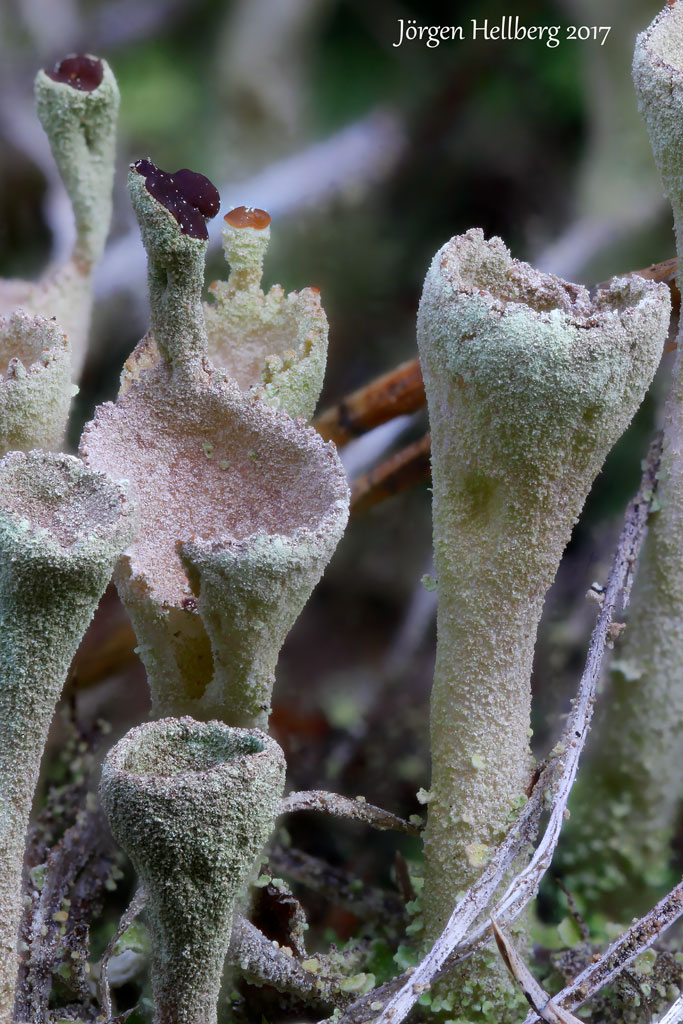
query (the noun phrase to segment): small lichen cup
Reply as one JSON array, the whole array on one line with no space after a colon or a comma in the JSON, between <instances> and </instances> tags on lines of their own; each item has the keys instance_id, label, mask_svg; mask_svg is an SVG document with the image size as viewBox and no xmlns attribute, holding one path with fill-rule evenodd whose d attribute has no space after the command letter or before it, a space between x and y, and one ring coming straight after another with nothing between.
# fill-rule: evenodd
<instances>
[{"instance_id":1,"label":"small lichen cup","mask_svg":"<svg viewBox=\"0 0 683 1024\"><path fill-rule=\"evenodd\" d=\"M225 214L223 232L223 253L231 269L228 282L216 281L210 287L212 300L204 304L209 356L214 364L225 371L243 390L257 394L270 405L291 415L311 419L323 385L327 354L328 326L318 288L307 288L288 294L276 284L265 295L261 286L264 258L270 238L270 217L265 211L248 207L238 207Z\"/></svg>"},{"instance_id":2,"label":"small lichen cup","mask_svg":"<svg viewBox=\"0 0 683 1024\"><path fill-rule=\"evenodd\" d=\"M108 754L103 767L100 795L114 836L131 858L144 888L152 945L152 980L155 1005L155 1024L214 1024L223 966L230 938L234 907L258 861L259 855L272 830L279 809L285 774L284 756L278 745L263 732L231 728L219 722L200 723L186 717L156 721L131 730Z\"/></svg>"},{"instance_id":3,"label":"small lichen cup","mask_svg":"<svg viewBox=\"0 0 683 1024\"><path fill-rule=\"evenodd\" d=\"M437 652L431 707L432 779L425 843L425 881L423 897L426 939L431 942L441 933L460 894L473 883L525 799L531 768L529 737L531 697L530 684L535 637L544 599L587 493L608 452L633 416L654 374L667 332L670 304L667 288L636 278L615 280L593 300L584 288L541 273L513 259L501 240L473 230L450 240L435 256L426 278L418 318L418 339L432 432L433 525L438 593ZM516 1020L516 1010L500 1001L506 985L475 958L467 969L496 1020ZM466 1020L489 1019L470 1010ZM462 984L452 983L455 1000Z\"/></svg>"},{"instance_id":4,"label":"small lichen cup","mask_svg":"<svg viewBox=\"0 0 683 1024\"><path fill-rule=\"evenodd\" d=\"M134 523L132 509L122 490L103 474L90 471L77 458L34 451L28 454L13 452L0 461L0 1023L10 1024L17 967L17 937L22 907L22 868L26 832L48 728L73 656L112 574L114 564L131 539Z\"/></svg>"},{"instance_id":5,"label":"small lichen cup","mask_svg":"<svg viewBox=\"0 0 683 1024\"><path fill-rule=\"evenodd\" d=\"M30 316L18 310L7 318L0 317L0 366L6 366L5 376L0 382L0 456L11 450L27 451L36 448L55 450L62 446L72 397L76 389L71 383L70 354L68 340L54 320Z\"/></svg>"},{"instance_id":6,"label":"small lichen cup","mask_svg":"<svg viewBox=\"0 0 683 1024\"><path fill-rule=\"evenodd\" d=\"M81 451L89 464L127 478L140 509L141 530L117 569L116 584L133 622L152 692L154 715L188 715L203 720L218 718L234 726L261 727L267 725L276 664L282 643L323 572L343 532L348 514L348 487L337 453L312 428L271 407L257 395L248 395L207 357L207 339L201 297L207 231L198 206L191 215L193 233L186 232L175 213L186 215L193 196L212 197L203 210L217 210L217 195L205 177L186 171L167 176L145 160L131 169L130 186L149 259L151 334L138 347L126 366L117 403L101 406L82 436ZM183 206L177 188L189 196Z\"/></svg>"}]
</instances>

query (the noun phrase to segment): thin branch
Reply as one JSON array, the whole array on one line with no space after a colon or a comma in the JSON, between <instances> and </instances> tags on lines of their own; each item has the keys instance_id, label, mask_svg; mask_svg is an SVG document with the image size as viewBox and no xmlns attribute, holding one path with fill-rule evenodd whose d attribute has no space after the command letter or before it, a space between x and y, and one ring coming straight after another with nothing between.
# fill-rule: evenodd
<instances>
[{"instance_id":1,"label":"thin branch","mask_svg":"<svg viewBox=\"0 0 683 1024\"><path fill-rule=\"evenodd\" d=\"M112 1010L111 994L108 973L109 962L114 952L117 943L144 908L146 904L146 896L144 890L141 886L136 892L128 907L122 916L115 932L103 953L100 964L100 1000L103 1011L107 1019L111 1018Z\"/></svg>"},{"instance_id":2,"label":"thin branch","mask_svg":"<svg viewBox=\"0 0 683 1024\"><path fill-rule=\"evenodd\" d=\"M351 512L357 513L412 487L430 478L431 468L431 436L428 432L423 437L391 455L377 466L353 481L351 491Z\"/></svg>"},{"instance_id":3,"label":"thin branch","mask_svg":"<svg viewBox=\"0 0 683 1024\"><path fill-rule=\"evenodd\" d=\"M315 790L291 793L282 800L280 813L290 813L302 811L317 811L362 822L380 830L392 830L415 835L420 835L420 829L390 812L371 804L360 798L350 798L329 791Z\"/></svg>"},{"instance_id":4,"label":"thin branch","mask_svg":"<svg viewBox=\"0 0 683 1024\"><path fill-rule=\"evenodd\" d=\"M270 870L321 894L333 904L349 910L361 919L373 920L394 931L401 931L406 919L406 911L402 900L398 894L367 885L359 878L323 860L295 848L277 845L270 851L268 861Z\"/></svg>"},{"instance_id":5,"label":"thin branch","mask_svg":"<svg viewBox=\"0 0 683 1024\"><path fill-rule=\"evenodd\" d=\"M544 767L528 801L480 877L458 903L442 934L429 952L377 1018L378 1024L399 1024L408 1014L420 995L454 954L463 953L475 942L484 940L490 928L489 922L463 942L470 926L485 909L524 843L530 841L543 808L546 790L554 788L554 797L547 829L529 865L513 880L494 912L495 916L505 920L514 918L535 895L541 880L550 863L560 832L568 798L577 770L579 757L587 737L609 632L620 595L632 573L644 535L649 508L656 485L656 475L661 444L655 443L651 447L638 496L628 505L624 527L619 543L600 612L591 639L586 664L575 701L556 754Z\"/></svg>"},{"instance_id":6,"label":"thin branch","mask_svg":"<svg viewBox=\"0 0 683 1024\"><path fill-rule=\"evenodd\" d=\"M333 1006L337 1003L335 992L343 977L332 978L319 971L308 970L296 957L286 954L278 944L268 939L261 931L245 918L236 915L233 924L227 962L236 966L247 982L260 985L269 984L279 992L295 994L309 1004ZM321 965L323 957L310 957L311 964Z\"/></svg>"},{"instance_id":7,"label":"thin branch","mask_svg":"<svg viewBox=\"0 0 683 1024\"><path fill-rule=\"evenodd\" d=\"M683 914L683 880L645 916L630 926L628 930L613 943L597 962L591 964L554 997L555 1001L571 1009L575 1009L605 986L613 981L626 966L647 949ZM534 1024L539 1018L531 1013L523 1024Z\"/></svg>"},{"instance_id":8,"label":"thin branch","mask_svg":"<svg viewBox=\"0 0 683 1024\"><path fill-rule=\"evenodd\" d=\"M326 440L332 440L339 446L383 423L400 415L411 413L421 408L426 401L419 360L415 358L378 377L349 395L340 402L315 418L313 424Z\"/></svg>"},{"instance_id":9,"label":"thin branch","mask_svg":"<svg viewBox=\"0 0 683 1024\"><path fill-rule=\"evenodd\" d=\"M50 850L47 860L45 878L30 926L30 944L26 968L30 1002L36 1023L49 1020L49 998L53 974L58 965L57 951L60 944L61 926L68 921L69 915L64 909L64 903L78 875L97 850L101 842L103 831L101 818L97 812L83 811L78 821L68 829L57 845Z\"/></svg>"},{"instance_id":10,"label":"thin branch","mask_svg":"<svg viewBox=\"0 0 683 1024\"><path fill-rule=\"evenodd\" d=\"M509 938L492 917L491 923L493 934L501 956L512 977L519 985L526 999L533 1008L547 1024L583 1024L576 1017L567 1011L555 1005L552 999L536 980Z\"/></svg>"}]
</instances>

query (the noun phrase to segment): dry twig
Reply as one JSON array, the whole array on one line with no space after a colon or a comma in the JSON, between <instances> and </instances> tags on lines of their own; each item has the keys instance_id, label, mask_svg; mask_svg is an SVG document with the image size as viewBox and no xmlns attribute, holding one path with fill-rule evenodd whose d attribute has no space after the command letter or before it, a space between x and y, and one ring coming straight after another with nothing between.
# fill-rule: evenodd
<instances>
[{"instance_id":1,"label":"dry twig","mask_svg":"<svg viewBox=\"0 0 683 1024\"><path fill-rule=\"evenodd\" d=\"M526 999L533 1008L547 1024L583 1024L575 1016L560 1007L556 1006L553 1000L538 983L507 935L492 917L491 924L494 937L502 958L511 975L519 985Z\"/></svg>"},{"instance_id":2,"label":"dry twig","mask_svg":"<svg viewBox=\"0 0 683 1024\"><path fill-rule=\"evenodd\" d=\"M349 910L360 918L374 921L395 932L402 931L406 918L406 911L402 900L398 894L367 885L359 878L314 856L292 847L285 847L277 845L269 852L269 869L324 896L334 905Z\"/></svg>"},{"instance_id":3,"label":"dry twig","mask_svg":"<svg viewBox=\"0 0 683 1024\"><path fill-rule=\"evenodd\" d=\"M307 968L295 957L286 953L250 922L241 916L235 916L227 960L236 966L247 982L260 985L268 984L280 992L293 994L304 1000L308 1005L333 1007L337 1001L335 997L340 977L336 980L322 973ZM311 957L311 966L320 962L322 957Z\"/></svg>"},{"instance_id":4,"label":"dry twig","mask_svg":"<svg viewBox=\"0 0 683 1024\"><path fill-rule=\"evenodd\" d=\"M362 822L380 830L392 830L415 835L420 835L420 829L401 818L360 798L349 798L336 793L321 790L292 792L282 800L281 813L290 813L302 811L318 811Z\"/></svg>"},{"instance_id":5,"label":"dry twig","mask_svg":"<svg viewBox=\"0 0 683 1024\"><path fill-rule=\"evenodd\" d=\"M64 908L76 880L91 858L98 855L104 832L102 820L98 812L85 809L75 824L68 829L58 844L50 850L46 864L45 879L30 922L28 955L26 963L27 1001L31 1008L32 1018L37 1024L49 1021L49 1000L53 979L53 973L59 966L58 952L62 939L63 926L68 922L70 915Z\"/></svg>"},{"instance_id":6,"label":"dry twig","mask_svg":"<svg viewBox=\"0 0 683 1024\"><path fill-rule=\"evenodd\" d=\"M428 432L423 437L394 453L368 472L356 478L353 482L351 490L351 512L357 513L412 487L429 478L431 470L431 436Z\"/></svg>"},{"instance_id":7,"label":"dry twig","mask_svg":"<svg viewBox=\"0 0 683 1024\"><path fill-rule=\"evenodd\" d=\"M400 415L411 413L421 408L426 401L419 360L415 358L378 377L346 397L340 402L315 418L313 424L326 440L332 440L339 446L383 423Z\"/></svg>"},{"instance_id":8,"label":"dry twig","mask_svg":"<svg viewBox=\"0 0 683 1024\"><path fill-rule=\"evenodd\" d=\"M591 964L554 997L555 1001L574 1009L615 979L626 966L647 949L683 914L683 880L646 915L635 923L609 947L599 960ZM533 1024L539 1020L536 1014L530 1014L523 1024Z\"/></svg>"},{"instance_id":9,"label":"dry twig","mask_svg":"<svg viewBox=\"0 0 683 1024\"><path fill-rule=\"evenodd\" d=\"M659 1022L659 1024L681 1024L683 1021L683 996L680 996L670 1008L665 1015Z\"/></svg>"}]
</instances>

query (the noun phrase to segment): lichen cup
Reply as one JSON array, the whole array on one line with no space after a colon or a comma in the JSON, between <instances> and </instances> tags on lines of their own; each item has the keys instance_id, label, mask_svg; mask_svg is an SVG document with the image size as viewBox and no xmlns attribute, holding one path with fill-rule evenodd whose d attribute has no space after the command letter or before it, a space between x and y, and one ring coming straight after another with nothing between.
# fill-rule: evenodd
<instances>
[{"instance_id":1,"label":"lichen cup","mask_svg":"<svg viewBox=\"0 0 683 1024\"><path fill-rule=\"evenodd\" d=\"M284 785L285 759L276 742L260 731L231 728L219 722L200 723L186 717L148 723L130 731L109 753L104 764L100 793L114 836L129 855L145 889L152 944L152 980L155 1003L155 1024L215 1024L222 969L230 938L234 908L275 822Z\"/></svg>"},{"instance_id":2,"label":"lichen cup","mask_svg":"<svg viewBox=\"0 0 683 1024\"><path fill-rule=\"evenodd\" d=\"M22 871L26 832L48 730L69 666L113 571L114 563L133 536L134 514L123 490L103 473L93 472L74 457L34 451L27 454L11 451L0 463L0 1024L9 1024L12 1016L17 965L17 936L22 908Z\"/></svg>"},{"instance_id":3,"label":"lichen cup","mask_svg":"<svg viewBox=\"0 0 683 1024\"><path fill-rule=\"evenodd\" d=\"M433 942L441 932L461 894L477 878L524 801L532 764L529 740L533 651L544 600L587 494L608 453L635 413L655 372L667 332L670 309L668 289L637 277L617 279L593 298L586 290L513 259L502 241L475 229L452 239L438 251L427 274L418 317L418 339L432 434L433 526L438 591L437 652L431 703L432 781L425 841L424 913L426 938ZM500 1005L501 984L477 956L467 966L470 982L478 969L481 1000L490 1013L461 1012L466 1020L517 1021L517 1008ZM463 975L452 985L457 999Z\"/></svg>"},{"instance_id":4,"label":"lichen cup","mask_svg":"<svg viewBox=\"0 0 683 1024\"><path fill-rule=\"evenodd\" d=\"M113 179L115 167L115 138L120 94L113 73L105 61L91 55L70 55L51 68L39 71L34 82L38 116L48 137L52 153L69 196L75 220L76 238L71 256L58 266L49 268L38 281L0 280L0 313L7 315L18 309L47 318L55 317L58 325L69 337L73 379L79 379L86 356L92 301L93 273L103 251L111 220Z\"/></svg>"},{"instance_id":5,"label":"lichen cup","mask_svg":"<svg viewBox=\"0 0 683 1024\"><path fill-rule=\"evenodd\" d=\"M0 455L12 450L27 451L36 448L54 450L60 448L63 442L72 397L77 389L71 383L69 341L54 320L29 316L20 310L5 318L0 315L0 368L6 370L0 382Z\"/></svg>"},{"instance_id":6,"label":"lichen cup","mask_svg":"<svg viewBox=\"0 0 683 1024\"><path fill-rule=\"evenodd\" d=\"M148 256L152 329L127 362L117 402L101 405L82 435L81 451L88 464L126 478L140 510L141 530L116 570L115 582L133 623L151 687L154 717L188 715L201 720L220 719L236 727L267 726L276 665L282 643L323 573L347 523L349 493L343 468L333 446L324 443L315 430L240 387L208 358L206 327L201 299L207 231L204 220L218 212L219 195L205 176L186 170L169 175L145 160L132 166L129 184Z\"/></svg>"}]
</instances>

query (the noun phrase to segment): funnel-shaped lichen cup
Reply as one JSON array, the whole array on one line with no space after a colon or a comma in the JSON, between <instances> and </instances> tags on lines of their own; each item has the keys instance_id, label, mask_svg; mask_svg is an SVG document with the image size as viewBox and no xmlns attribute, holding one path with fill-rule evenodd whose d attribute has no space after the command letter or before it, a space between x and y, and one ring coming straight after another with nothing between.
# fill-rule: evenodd
<instances>
[{"instance_id":1,"label":"funnel-shaped lichen cup","mask_svg":"<svg viewBox=\"0 0 683 1024\"><path fill-rule=\"evenodd\" d=\"M141 529L117 570L116 583L133 622L148 675L155 716L190 714L195 719L219 718L232 725L263 727L267 722L275 667L281 644L323 572L344 530L348 513L348 486L336 451L311 428L244 391L209 361L201 296L205 246L200 209L194 207L187 232L172 211L180 208L186 216L192 197L211 195L209 181L186 170L169 176L146 161L135 164L129 181L149 258L152 333L128 361L117 403L101 406L83 434L81 449L89 464L128 479L141 513Z\"/></svg>"},{"instance_id":2,"label":"funnel-shaped lichen cup","mask_svg":"<svg viewBox=\"0 0 683 1024\"><path fill-rule=\"evenodd\" d=\"M13 449L26 451L36 448L54 450L62 446L72 396L75 390L71 382L70 361L68 340L55 321L28 315L19 311L5 319L0 316L0 367L6 367L4 376L0 381L0 456Z\"/></svg>"},{"instance_id":3,"label":"funnel-shaped lichen cup","mask_svg":"<svg viewBox=\"0 0 683 1024\"><path fill-rule=\"evenodd\" d=\"M501 240L473 230L450 240L435 256L426 278L418 319L418 338L432 433L433 524L438 591L437 652L431 708L432 782L425 842L425 882L423 901L427 939L439 936L461 892L475 881L524 800L530 776L530 682L536 633L543 603L589 489L606 456L637 410L657 367L668 328L670 302L667 288L636 277L615 280L593 299L586 290L514 260Z\"/></svg>"},{"instance_id":4,"label":"funnel-shaped lichen cup","mask_svg":"<svg viewBox=\"0 0 683 1024\"><path fill-rule=\"evenodd\" d=\"M100 793L114 836L131 858L144 887L152 944L152 974L156 1024L213 1024L234 909L275 823L284 784L285 763L281 748L263 732L231 728L219 722L200 723L188 718L165 719L132 729L109 753L104 764Z\"/></svg>"},{"instance_id":5,"label":"funnel-shaped lichen cup","mask_svg":"<svg viewBox=\"0 0 683 1024\"><path fill-rule=\"evenodd\" d=\"M11 1019L16 970L16 943L22 905L22 870L25 836L48 728L70 664L100 598L110 580L114 564L133 534L132 512L122 490L103 474L90 471L77 458L34 451L28 454L12 452L0 462L0 1021L4 1024Z\"/></svg>"}]
</instances>

